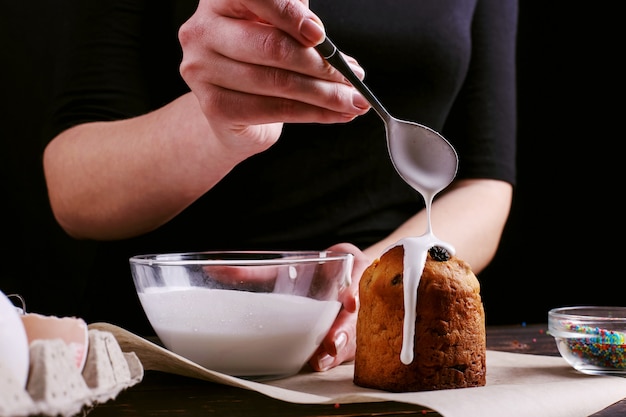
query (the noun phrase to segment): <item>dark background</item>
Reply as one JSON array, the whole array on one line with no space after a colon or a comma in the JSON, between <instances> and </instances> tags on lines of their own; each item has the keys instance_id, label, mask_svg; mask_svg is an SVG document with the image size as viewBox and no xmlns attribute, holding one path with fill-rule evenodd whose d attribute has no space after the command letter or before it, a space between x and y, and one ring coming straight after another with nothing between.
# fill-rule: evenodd
<instances>
[{"instance_id":1,"label":"dark background","mask_svg":"<svg viewBox=\"0 0 626 417\"><path fill-rule=\"evenodd\" d=\"M519 179L512 212L496 260L479 276L488 324L534 323L547 321L547 310L557 306L579 304L625 305L626 277L623 270L622 236L623 226L621 201L624 160L621 149L624 138L623 89L625 36L617 1L559 1L543 2L521 0L518 42L518 163ZM50 85L56 63L63 63L67 7L64 1L27 2L0 0L0 139L1 251L0 288L3 292L39 293L41 300L29 310L62 316L66 313L63 306L47 311L55 300L46 300L45 294L78 273L72 264L86 261L88 243L71 241L56 224L49 209L41 165L39 130L51 92ZM35 289L27 283L34 274L39 278Z\"/></svg>"}]
</instances>

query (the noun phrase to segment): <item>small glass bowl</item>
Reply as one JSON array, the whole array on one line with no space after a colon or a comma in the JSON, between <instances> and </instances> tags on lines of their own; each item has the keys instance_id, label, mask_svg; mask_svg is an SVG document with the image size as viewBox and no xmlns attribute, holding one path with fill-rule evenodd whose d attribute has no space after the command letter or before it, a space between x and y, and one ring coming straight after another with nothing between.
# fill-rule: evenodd
<instances>
[{"instance_id":1,"label":"small glass bowl","mask_svg":"<svg viewBox=\"0 0 626 417\"><path fill-rule=\"evenodd\" d=\"M576 306L551 309L548 314L548 326L549 332L555 339L560 354L569 364L582 373L596 375L611 375L626 376L626 307L604 306Z\"/></svg>"}]
</instances>

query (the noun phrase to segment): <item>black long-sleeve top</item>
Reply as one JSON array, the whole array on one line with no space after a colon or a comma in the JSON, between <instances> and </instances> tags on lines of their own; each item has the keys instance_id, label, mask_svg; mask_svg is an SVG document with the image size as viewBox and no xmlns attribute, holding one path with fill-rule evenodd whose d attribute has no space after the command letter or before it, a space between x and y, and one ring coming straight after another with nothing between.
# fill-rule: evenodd
<instances>
[{"instance_id":1,"label":"black long-sleeve top","mask_svg":"<svg viewBox=\"0 0 626 417\"><path fill-rule=\"evenodd\" d=\"M128 264L128 256L143 253L233 249L321 249L345 240L363 248L381 239L423 207L422 197L401 180L391 164L386 147L384 126L373 110L347 124L288 124L276 145L236 166L222 181L166 225L144 236L115 242L99 242L93 248L93 261L85 266L85 296L76 313L90 321L107 320L137 331L149 331L135 296ZM457 178L490 178L515 183L516 115L515 55L518 5L516 0L310 0L310 8L322 18L328 35L344 52L355 57L366 71L366 82L393 116L419 122L443 133L456 148L460 162ZM177 39L178 26L194 12L196 0L91 0L77 5L71 58L59 75L59 98L55 101L46 137L48 141L65 128L84 122L129 118L154 110L189 90L179 75L181 52Z\"/></svg>"}]
</instances>

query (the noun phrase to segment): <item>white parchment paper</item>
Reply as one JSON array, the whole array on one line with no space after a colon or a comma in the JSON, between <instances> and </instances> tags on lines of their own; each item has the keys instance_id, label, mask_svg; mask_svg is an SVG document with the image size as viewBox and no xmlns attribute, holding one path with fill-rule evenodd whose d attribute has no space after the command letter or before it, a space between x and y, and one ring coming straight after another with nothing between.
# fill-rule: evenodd
<instances>
[{"instance_id":1,"label":"white parchment paper","mask_svg":"<svg viewBox=\"0 0 626 417\"><path fill-rule=\"evenodd\" d=\"M626 378L611 376L594 376L582 374L571 367L560 357L487 351L487 384L483 387L408 393L392 393L359 387L352 383L354 368L350 362L326 372L304 371L292 377L263 383L245 380L209 370L123 329L104 323L89 325L113 333L124 350L135 352L146 370L158 370L256 391L273 398L288 402L308 404L324 404L387 401L403 402L420 405L434 410L447 417L518 417L538 416L547 417L585 417L597 412L626 397Z\"/></svg>"}]
</instances>

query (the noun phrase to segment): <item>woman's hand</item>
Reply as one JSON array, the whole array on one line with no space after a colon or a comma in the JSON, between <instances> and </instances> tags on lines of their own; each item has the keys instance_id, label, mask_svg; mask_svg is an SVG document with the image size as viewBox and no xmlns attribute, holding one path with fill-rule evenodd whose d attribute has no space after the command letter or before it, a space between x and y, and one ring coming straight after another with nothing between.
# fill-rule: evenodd
<instances>
[{"instance_id":1,"label":"woman's hand","mask_svg":"<svg viewBox=\"0 0 626 417\"><path fill-rule=\"evenodd\" d=\"M306 2L295 0L201 0L195 13L180 29L179 37L183 50L183 58L180 68L181 74L194 93L212 130L228 150L248 156L265 150L278 140L284 122L332 123L349 121L368 110L369 106L358 92L311 47L324 40L324 30L320 19L309 10ZM361 78L364 73L352 58L346 57Z\"/></svg>"},{"instance_id":2,"label":"woman's hand","mask_svg":"<svg viewBox=\"0 0 626 417\"><path fill-rule=\"evenodd\" d=\"M341 243L328 248L328 250L353 253L354 257L354 264L352 274L352 282L349 289L342 296L342 307L334 323L319 347L309 360L310 366L317 371L324 371L354 359L356 344L356 322L358 310L358 295L359 283L361 276L372 260L354 245L347 243Z\"/></svg>"}]
</instances>

